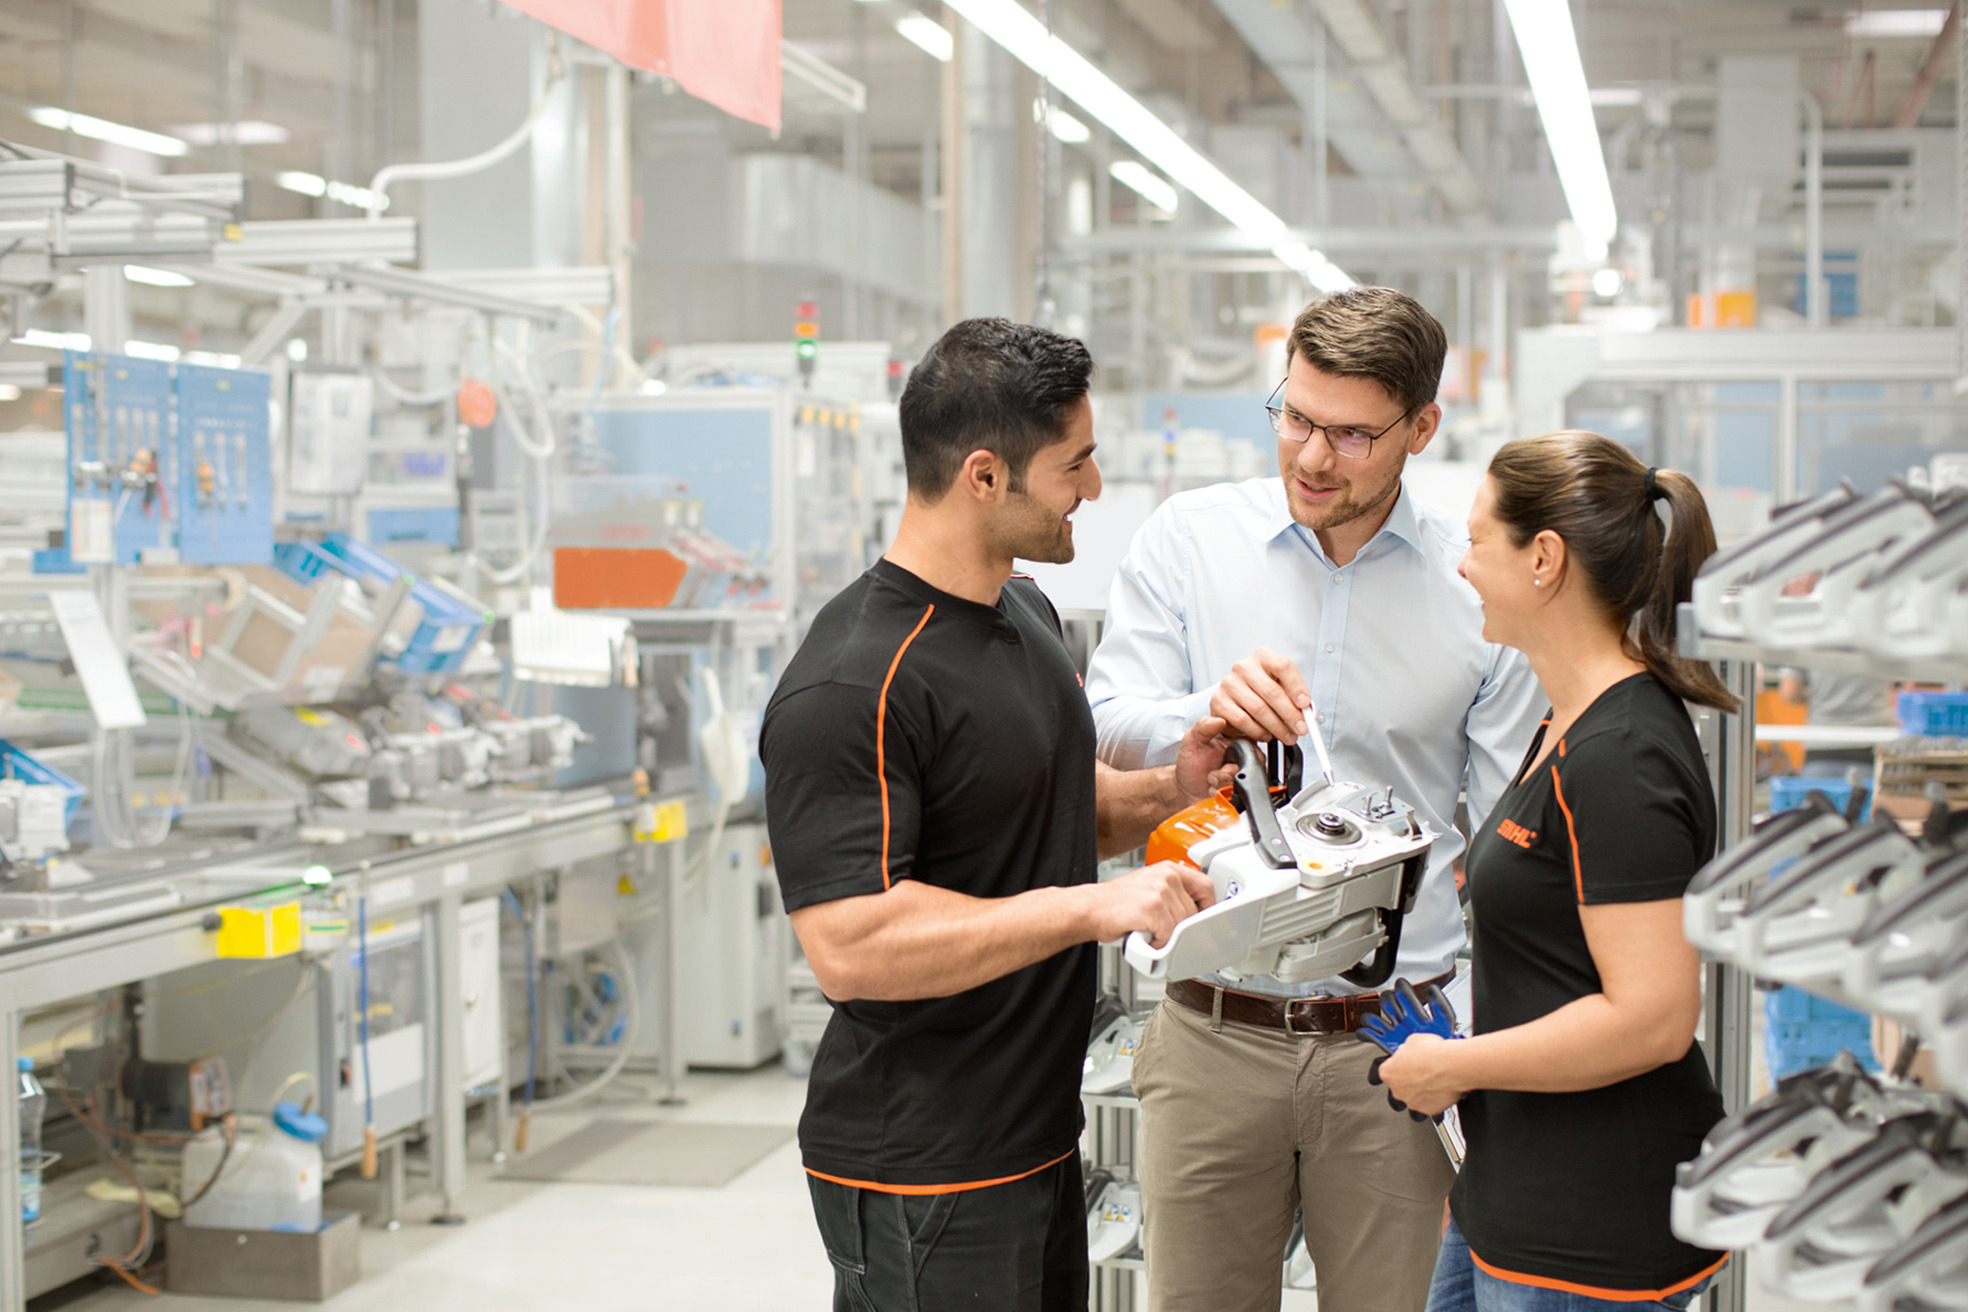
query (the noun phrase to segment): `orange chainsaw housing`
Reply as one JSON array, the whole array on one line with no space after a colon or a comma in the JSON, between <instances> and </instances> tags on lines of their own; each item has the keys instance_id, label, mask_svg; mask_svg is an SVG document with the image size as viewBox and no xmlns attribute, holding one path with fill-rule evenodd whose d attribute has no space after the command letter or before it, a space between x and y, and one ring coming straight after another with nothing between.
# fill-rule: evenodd
<instances>
[{"instance_id":1,"label":"orange chainsaw housing","mask_svg":"<svg viewBox=\"0 0 1968 1312\"><path fill-rule=\"evenodd\" d=\"M1233 789L1225 787L1216 794L1173 815L1154 830L1147 842L1146 861L1150 865L1165 861L1176 861L1200 868L1189 854L1195 845L1214 835L1243 823L1243 816L1232 801ZM1270 790L1275 805L1288 801L1285 789L1275 787Z\"/></svg>"}]
</instances>

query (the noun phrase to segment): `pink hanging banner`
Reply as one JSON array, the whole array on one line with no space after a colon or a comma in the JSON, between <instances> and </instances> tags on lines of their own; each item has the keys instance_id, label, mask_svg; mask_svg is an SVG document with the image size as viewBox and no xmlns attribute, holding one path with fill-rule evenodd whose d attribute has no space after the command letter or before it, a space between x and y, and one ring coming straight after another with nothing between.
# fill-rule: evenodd
<instances>
[{"instance_id":1,"label":"pink hanging banner","mask_svg":"<svg viewBox=\"0 0 1968 1312\"><path fill-rule=\"evenodd\" d=\"M509 5L634 67L672 77L685 91L730 113L778 132L781 120L781 74L782 0L504 0Z\"/></svg>"}]
</instances>

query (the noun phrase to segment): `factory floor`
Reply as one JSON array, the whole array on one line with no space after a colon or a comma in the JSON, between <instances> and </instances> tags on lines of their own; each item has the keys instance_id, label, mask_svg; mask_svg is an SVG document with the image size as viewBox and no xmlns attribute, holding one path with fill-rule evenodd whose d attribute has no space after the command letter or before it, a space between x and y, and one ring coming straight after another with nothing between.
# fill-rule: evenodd
<instances>
[{"instance_id":1,"label":"factory floor","mask_svg":"<svg viewBox=\"0 0 1968 1312\"><path fill-rule=\"evenodd\" d=\"M814 1227L796 1143L791 1140L720 1189L517 1182L495 1178L486 1131L475 1125L463 1227L434 1227L435 1198L412 1199L399 1230L364 1229L361 1282L321 1307L324 1312L635 1312L819 1312L831 1305L832 1277ZM659 1082L629 1075L585 1105L533 1120L531 1147L540 1149L598 1117L793 1127L803 1104L805 1085L775 1064L744 1074L693 1073L685 1080L683 1107L659 1106ZM165 1295L157 1299L120 1286L77 1285L32 1303L32 1312L294 1312L294 1303ZM1750 1280L1747 1312L1804 1312L1805 1307L1771 1295ZM1317 1312L1316 1294L1287 1290L1280 1312ZM359 1183L337 1183L329 1204L355 1205L349 1194Z\"/></svg>"},{"instance_id":2,"label":"factory floor","mask_svg":"<svg viewBox=\"0 0 1968 1312\"><path fill-rule=\"evenodd\" d=\"M698 1312L788 1312L829 1307L833 1278L814 1226L796 1144L791 1140L721 1189L530 1183L495 1179L487 1135L474 1126L470 1183L464 1197L465 1226L431 1226L436 1198L413 1198L397 1231L364 1228L361 1282L319 1307L325 1312ZM693 1073L684 1083L685 1106L657 1106L658 1082L628 1075L583 1106L533 1119L530 1148L538 1149L602 1116L793 1127L803 1102L805 1085L774 1064L744 1075ZM31 1305L35 1312L135 1312L293 1312L300 1304L240 1299L145 1295L125 1287L71 1286ZM327 1201L332 1209L350 1189L338 1181Z\"/></svg>"}]
</instances>

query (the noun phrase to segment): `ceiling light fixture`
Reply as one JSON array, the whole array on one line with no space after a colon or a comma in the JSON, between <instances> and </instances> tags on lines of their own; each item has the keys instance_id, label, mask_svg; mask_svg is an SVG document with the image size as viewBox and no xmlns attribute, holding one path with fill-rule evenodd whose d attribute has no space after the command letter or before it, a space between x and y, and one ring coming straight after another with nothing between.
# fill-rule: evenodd
<instances>
[{"instance_id":1,"label":"ceiling light fixture","mask_svg":"<svg viewBox=\"0 0 1968 1312\"><path fill-rule=\"evenodd\" d=\"M1354 281L1322 254L1293 239L1283 220L1231 179L1140 102L1058 37L1049 34L1043 24L1014 0L945 0L945 7L960 15L1132 147L1140 156L1245 233L1269 246L1273 254L1323 292L1352 286Z\"/></svg>"},{"instance_id":2,"label":"ceiling light fixture","mask_svg":"<svg viewBox=\"0 0 1968 1312\"><path fill-rule=\"evenodd\" d=\"M284 144L290 140L290 132L280 125L258 120L245 120L231 123L200 123L177 125L171 129L175 135L195 146L213 146L228 142L240 145Z\"/></svg>"},{"instance_id":3,"label":"ceiling light fixture","mask_svg":"<svg viewBox=\"0 0 1968 1312\"><path fill-rule=\"evenodd\" d=\"M357 209L370 210L375 197L370 189L327 179L311 173L287 170L276 175L276 182L282 188L305 196L328 199ZM390 206L390 198L385 194L378 209L387 210Z\"/></svg>"},{"instance_id":4,"label":"ceiling light fixture","mask_svg":"<svg viewBox=\"0 0 1968 1312\"><path fill-rule=\"evenodd\" d=\"M1567 0L1504 0L1568 206L1591 259L1604 259L1617 230L1617 213Z\"/></svg>"},{"instance_id":5,"label":"ceiling light fixture","mask_svg":"<svg viewBox=\"0 0 1968 1312\"><path fill-rule=\"evenodd\" d=\"M191 147L181 139L53 107L32 107L26 112L32 121L44 127L59 131L72 131L77 135L131 148L162 157L182 157Z\"/></svg>"},{"instance_id":6,"label":"ceiling light fixture","mask_svg":"<svg viewBox=\"0 0 1968 1312\"><path fill-rule=\"evenodd\" d=\"M945 27L921 13L912 13L895 22L895 28L898 33L929 55L941 62L948 62L954 57L954 38Z\"/></svg>"},{"instance_id":7,"label":"ceiling light fixture","mask_svg":"<svg viewBox=\"0 0 1968 1312\"><path fill-rule=\"evenodd\" d=\"M1172 214L1176 209L1179 199L1176 189L1137 161L1126 160L1113 163L1109 170L1111 176L1131 189L1160 210Z\"/></svg>"},{"instance_id":8,"label":"ceiling light fixture","mask_svg":"<svg viewBox=\"0 0 1968 1312\"><path fill-rule=\"evenodd\" d=\"M89 334L81 332L55 332L38 329L29 329L9 340L16 344L59 350L71 350L88 353L92 345Z\"/></svg>"},{"instance_id":9,"label":"ceiling light fixture","mask_svg":"<svg viewBox=\"0 0 1968 1312\"><path fill-rule=\"evenodd\" d=\"M1948 12L1945 8L1928 9L1897 9L1869 10L1847 15L1844 24L1845 34L1850 37L1869 38L1931 38L1939 35L1945 26Z\"/></svg>"},{"instance_id":10,"label":"ceiling light fixture","mask_svg":"<svg viewBox=\"0 0 1968 1312\"><path fill-rule=\"evenodd\" d=\"M1034 101L1034 122L1044 121L1055 138L1065 144L1074 145L1083 144L1091 140L1091 131L1086 124L1055 105L1042 108L1041 103Z\"/></svg>"},{"instance_id":11,"label":"ceiling light fixture","mask_svg":"<svg viewBox=\"0 0 1968 1312\"><path fill-rule=\"evenodd\" d=\"M181 288L194 286L194 280L179 273L135 265L125 265L124 274L127 281L152 286L168 288Z\"/></svg>"}]
</instances>

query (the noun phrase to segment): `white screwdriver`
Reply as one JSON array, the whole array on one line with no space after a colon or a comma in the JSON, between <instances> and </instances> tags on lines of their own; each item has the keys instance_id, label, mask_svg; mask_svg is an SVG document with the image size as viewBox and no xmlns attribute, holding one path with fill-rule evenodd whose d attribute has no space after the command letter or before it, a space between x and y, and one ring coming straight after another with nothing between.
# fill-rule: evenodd
<instances>
[{"instance_id":1,"label":"white screwdriver","mask_svg":"<svg viewBox=\"0 0 1968 1312\"><path fill-rule=\"evenodd\" d=\"M1334 785L1336 781L1328 751L1318 727L1318 719L1315 703L1307 706L1305 714L1310 731L1308 735L1313 742L1321 771L1328 786Z\"/></svg>"}]
</instances>

